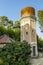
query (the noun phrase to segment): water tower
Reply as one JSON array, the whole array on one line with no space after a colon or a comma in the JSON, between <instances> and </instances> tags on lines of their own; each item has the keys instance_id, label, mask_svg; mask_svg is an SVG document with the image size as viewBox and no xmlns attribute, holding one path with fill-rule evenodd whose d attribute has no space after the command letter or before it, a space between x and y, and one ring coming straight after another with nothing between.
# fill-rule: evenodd
<instances>
[{"instance_id":1,"label":"water tower","mask_svg":"<svg viewBox=\"0 0 43 65\"><path fill-rule=\"evenodd\" d=\"M33 7L25 7L27 8L23 8L21 11L21 17L20 21L21 31L21 42L24 41L28 42L29 44L30 42L31 48L31 52L32 50L31 56L33 57L37 57L38 56L37 45L36 30L36 23L35 10Z\"/></svg>"}]
</instances>

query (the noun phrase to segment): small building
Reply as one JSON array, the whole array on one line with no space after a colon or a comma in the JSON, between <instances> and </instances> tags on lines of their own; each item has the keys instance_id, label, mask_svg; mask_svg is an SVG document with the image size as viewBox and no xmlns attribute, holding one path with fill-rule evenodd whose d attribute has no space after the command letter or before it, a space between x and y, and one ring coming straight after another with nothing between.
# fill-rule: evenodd
<instances>
[{"instance_id":1,"label":"small building","mask_svg":"<svg viewBox=\"0 0 43 65\"><path fill-rule=\"evenodd\" d=\"M0 36L0 48L1 48L7 44L8 43L12 43L16 41L12 39L12 38L5 34L4 34Z\"/></svg>"}]
</instances>

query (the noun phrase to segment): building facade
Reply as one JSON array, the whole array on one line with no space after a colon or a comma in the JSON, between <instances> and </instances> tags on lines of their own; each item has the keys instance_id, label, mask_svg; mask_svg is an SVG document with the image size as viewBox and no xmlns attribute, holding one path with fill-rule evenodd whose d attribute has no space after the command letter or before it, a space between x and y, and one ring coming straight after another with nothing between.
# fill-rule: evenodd
<instances>
[{"instance_id":1,"label":"building facade","mask_svg":"<svg viewBox=\"0 0 43 65\"><path fill-rule=\"evenodd\" d=\"M0 48L3 48L6 44L13 43L16 41L12 39L12 38L5 34L4 34L0 36Z\"/></svg>"},{"instance_id":2,"label":"building facade","mask_svg":"<svg viewBox=\"0 0 43 65\"><path fill-rule=\"evenodd\" d=\"M29 44L30 42L31 48L31 52L32 50L31 56L34 57L38 56L37 44L36 31L36 23L35 10L33 7L27 7L23 9L22 8L21 13L20 25L21 27L21 42L24 41L28 42Z\"/></svg>"}]
</instances>

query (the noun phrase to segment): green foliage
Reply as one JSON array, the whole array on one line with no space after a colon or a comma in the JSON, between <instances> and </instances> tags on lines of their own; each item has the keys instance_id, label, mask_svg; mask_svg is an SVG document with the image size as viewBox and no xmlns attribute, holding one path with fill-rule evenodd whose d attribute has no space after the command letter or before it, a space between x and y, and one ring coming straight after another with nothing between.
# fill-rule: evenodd
<instances>
[{"instance_id":1,"label":"green foliage","mask_svg":"<svg viewBox=\"0 0 43 65\"><path fill-rule=\"evenodd\" d=\"M38 13L38 17L40 25L43 27L43 10L39 10Z\"/></svg>"},{"instance_id":2,"label":"green foliage","mask_svg":"<svg viewBox=\"0 0 43 65\"><path fill-rule=\"evenodd\" d=\"M14 28L13 30L15 33L15 39L16 41L20 41L20 30L19 25L20 27L20 22L19 21L15 21L14 26L18 28Z\"/></svg>"},{"instance_id":3,"label":"green foliage","mask_svg":"<svg viewBox=\"0 0 43 65\"><path fill-rule=\"evenodd\" d=\"M13 38L14 40L15 38L15 33L11 28L7 28L7 30L6 34L10 36L9 37Z\"/></svg>"},{"instance_id":4,"label":"green foliage","mask_svg":"<svg viewBox=\"0 0 43 65\"><path fill-rule=\"evenodd\" d=\"M8 19L9 18L5 16L1 16L0 19L0 25L4 26L2 27L8 26L6 27L11 28L13 25L13 21Z\"/></svg>"},{"instance_id":5,"label":"green foliage","mask_svg":"<svg viewBox=\"0 0 43 65\"><path fill-rule=\"evenodd\" d=\"M5 16L1 16L1 22L3 26L6 26L8 22L8 18Z\"/></svg>"},{"instance_id":6,"label":"green foliage","mask_svg":"<svg viewBox=\"0 0 43 65\"><path fill-rule=\"evenodd\" d=\"M4 26L0 26L0 35L2 35L6 33L8 31L4 28L2 27Z\"/></svg>"},{"instance_id":7,"label":"green foliage","mask_svg":"<svg viewBox=\"0 0 43 65\"><path fill-rule=\"evenodd\" d=\"M10 37L17 41L20 41L20 29L15 29L15 32L14 29L10 28L7 28L7 29L2 26L0 26L0 36L4 34L6 34Z\"/></svg>"},{"instance_id":8,"label":"green foliage","mask_svg":"<svg viewBox=\"0 0 43 65\"><path fill-rule=\"evenodd\" d=\"M19 21L15 21L14 26L18 27L16 28L13 28L13 21L8 19L6 16L1 16L0 19L0 35L6 34L9 35L9 36L17 41L20 41L20 28L18 28L20 26L20 22ZM6 29L6 27L7 27L7 28Z\"/></svg>"},{"instance_id":9,"label":"green foliage","mask_svg":"<svg viewBox=\"0 0 43 65\"><path fill-rule=\"evenodd\" d=\"M14 26L20 26L20 22L19 21L15 21Z\"/></svg>"},{"instance_id":10,"label":"green foliage","mask_svg":"<svg viewBox=\"0 0 43 65\"><path fill-rule=\"evenodd\" d=\"M8 28L11 28L13 26L13 22L14 21L10 20L8 22Z\"/></svg>"},{"instance_id":11,"label":"green foliage","mask_svg":"<svg viewBox=\"0 0 43 65\"><path fill-rule=\"evenodd\" d=\"M2 20L2 21L6 21L4 20L8 21L8 18L5 16L1 16Z\"/></svg>"},{"instance_id":12,"label":"green foliage","mask_svg":"<svg viewBox=\"0 0 43 65\"><path fill-rule=\"evenodd\" d=\"M42 52L43 52L43 40L37 36L37 40L38 50Z\"/></svg>"},{"instance_id":13,"label":"green foliage","mask_svg":"<svg viewBox=\"0 0 43 65\"><path fill-rule=\"evenodd\" d=\"M23 43L19 42L15 42L15 43L10 44L12 43L8 44L5 45L7 46L5 46L1 49L0 50L0 64L3 65L29 65L30 61L30 52L31 54L30 45L28 43L24 43L23 41Z\"/></svg>"},{"instance_id":14,"label":"green foliage","mask_svg":"<svg viewBox=\"0 0 43 65\"><path fill-rule=\"evenodd\" d=\"M15 31L15 39L16 41L20 41L20 29L15 29L14 33Z\"/></svg>"},{"instance_id":15,"label":"green foliage","mask_svg":"<svg viewBox=\"0 0 43 65\"><path fill-rule=\"evenodd\" d=\"M3 64L3 60L0 56L0 64Z\"/></svg>"}]
</instances>

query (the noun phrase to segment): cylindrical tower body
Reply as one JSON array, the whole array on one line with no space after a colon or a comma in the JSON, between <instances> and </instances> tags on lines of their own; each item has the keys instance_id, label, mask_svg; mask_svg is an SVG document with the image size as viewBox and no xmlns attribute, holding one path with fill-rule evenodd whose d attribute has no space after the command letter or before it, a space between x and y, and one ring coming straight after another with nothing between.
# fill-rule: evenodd
<instances>
[{"instance_id":1,"label":"cylindrical tower body","mask_svg":"<svg viewBox=\"0 0 43 65\"><path fill-rule=\"evenodd\" d=\"M37 44L36 31L36 22L35 13L35 9L32 7L27 7L23 9L22 8L21 15L20 23L21 29L21 42L24 41L28 42L29 44L30 42L32 52L31 55L32 57L36 57L38 54L37 48Z\"/></svg>"}]
</instances>

